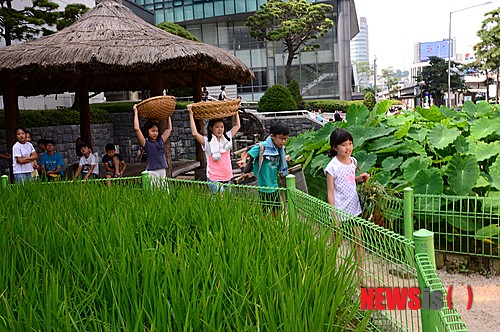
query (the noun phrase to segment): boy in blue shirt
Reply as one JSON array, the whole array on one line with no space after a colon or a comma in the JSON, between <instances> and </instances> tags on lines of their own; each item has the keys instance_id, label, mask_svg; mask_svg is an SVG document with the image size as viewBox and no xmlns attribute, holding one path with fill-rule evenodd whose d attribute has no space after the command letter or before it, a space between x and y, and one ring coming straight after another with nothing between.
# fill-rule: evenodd
<instances>
[{"instance_id":1,"label":"boy in blue shirt","mask_svg":"<svg viewBox=\"0 0 500 332\"><path fill-rule=\"evenodd\" d=\"M42 154L41 160L39 165L41 169L42 175L42 179L45 181L50 181L55 179L59 179L64 176L64 172L63 168L64 166L64 162L60 154L55 151L55 142L50 139L45 140L45 144L46 152Z\"/></svg>"}]
</instances>

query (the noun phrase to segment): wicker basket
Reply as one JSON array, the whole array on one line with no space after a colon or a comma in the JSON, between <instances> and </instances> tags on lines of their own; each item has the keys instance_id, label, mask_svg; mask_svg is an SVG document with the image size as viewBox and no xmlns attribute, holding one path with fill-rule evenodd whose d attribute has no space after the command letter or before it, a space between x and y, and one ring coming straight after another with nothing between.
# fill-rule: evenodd
<instances>
[{"instance_id":1,"label":"wicker basket","mask_svg":"<svg viewBox=\"0 0 500 332\"><path fill-rule=\"evenodd\" d=\"M176 105L176 101L175 97L171 96L157 96L144 100L137 104L137 108L140 116L146 119L157 121L161 121L166 119L171 116L174 110Z\"/></svg>"},{"instance_id":2,"label":"wicker basket","mask_svg":"<svg viewBox=\"0 0 500 332\"><path fill-rule=\"evenodd\" d=\"M236 99L237 100L220 101L200 102L191 104L193 113L195 119L215 119L229 117L237 114L240 102L240 100Z\"/></svg>"}]
</instances>

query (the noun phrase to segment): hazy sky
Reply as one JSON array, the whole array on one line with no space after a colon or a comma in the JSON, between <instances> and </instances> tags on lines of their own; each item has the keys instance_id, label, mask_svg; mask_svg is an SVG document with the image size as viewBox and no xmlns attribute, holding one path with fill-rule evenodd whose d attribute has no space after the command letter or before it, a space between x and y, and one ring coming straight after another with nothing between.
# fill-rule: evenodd
<instances>
[{"instance_id":1,"label":"hazy sky","mask_svg":"<svg viewBox=\"0 0 500 332\"><path fill-rule=\"evenodd\" d=\"M371 63L376 55L378 72L383 68L391 66L395 69L408 70L413 63L414 43L419 42L429 42L447 39L449 34L449 22L450 12L487 2L489 0L420 0L416 1L404 0L355 0L356 8L358 17L366 17L368 25L370 59ZM458 54L472 53L473 47L479 40L475 33L480 29L485 13L500 7L500 0L491 0L491 3L462 11L452 13L451 34L452 38L456 38Z\"/></svg>"}]
</instances>

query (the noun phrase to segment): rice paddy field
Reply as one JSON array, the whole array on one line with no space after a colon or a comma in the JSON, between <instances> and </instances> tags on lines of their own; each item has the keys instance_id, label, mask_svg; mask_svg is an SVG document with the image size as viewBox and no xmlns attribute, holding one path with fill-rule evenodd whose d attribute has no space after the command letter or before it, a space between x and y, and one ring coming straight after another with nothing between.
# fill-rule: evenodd
<instances>
[{"instance_id":1,"label":"rice paddy field","mask_svg":"<svg viewBox=\"0 0 500 332\"><path fill-rule=\"evenodd\" d=\"M138 187L87 183L47 185L31 184L2 188L0 206L0 331L363 331L370 318L360 311L358 290L354 282L357 266L349 259L339 258L336 245L331 245L331 234L304 221L289 223L285 212L275 219L272 214L265 214L254 195L234 191L212 196L202 189L170 185L168 192L158 189L145 192Z\"/></svg>"}]
</instances>

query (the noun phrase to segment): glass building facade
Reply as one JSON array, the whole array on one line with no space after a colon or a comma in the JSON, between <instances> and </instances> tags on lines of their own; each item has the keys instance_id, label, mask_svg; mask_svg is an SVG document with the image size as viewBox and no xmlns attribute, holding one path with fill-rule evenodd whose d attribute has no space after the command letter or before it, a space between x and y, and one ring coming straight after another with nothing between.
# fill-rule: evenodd
<instances>
[{"instance_id":1,"label":"glass building facade","mask_svg":"<svg viewBox=\"0 0 500 332\"><path fill-rule=\"evenodd\" d=\"M284 65L288 56L281 41L277 42L264 42L256 40L250 36L249 28L245 26L246 19L256 11L267 0L132 0L154 12L156 24L163 22L173 22L182 26L204 42L232 52L248 66L254 72L255 78L250 82L238 86L238 94L246 100L258 100L266 89L275 84L286 85ZM311 2L320 2L334 5L334 10L329 16L336 24L321 39L316 41L321 47L315 51L301 52L293 62L292 73L293 78L299 83L304 98L339 98L338 74L337 13L337 0L329 1L317 1L311 0Z\"/></svg>"}]
</instances>

